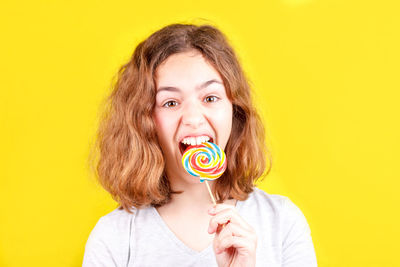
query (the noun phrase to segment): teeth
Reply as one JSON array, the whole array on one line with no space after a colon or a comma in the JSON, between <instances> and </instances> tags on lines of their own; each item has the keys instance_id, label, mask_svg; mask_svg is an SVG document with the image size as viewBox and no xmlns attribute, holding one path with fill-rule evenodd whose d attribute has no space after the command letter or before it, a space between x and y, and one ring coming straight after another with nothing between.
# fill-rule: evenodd
<instances>
[{"instance_id":1,"label":"teeth","mask_svg":"<svg viewBox=\"0 0 400 267\"><path fill-rule=\"evenodd\" d=\"M183 144L190 145L200 145L202 143L206 142L210 140L210 137L206 136L201 136L197 137L188 137L184 139L181 141Z\"/></svg>"},{"instance_id":2,"label":"teeth","mask_svg":"<svg viewBox=\"0 0 400 267\"><path fill-rule=\"evenodd\" d=\"M203 141L204 143L204 139L201 137L197 137L196 139L197 143L195 144L200 145Z\"/></svg>"}]
</instances>

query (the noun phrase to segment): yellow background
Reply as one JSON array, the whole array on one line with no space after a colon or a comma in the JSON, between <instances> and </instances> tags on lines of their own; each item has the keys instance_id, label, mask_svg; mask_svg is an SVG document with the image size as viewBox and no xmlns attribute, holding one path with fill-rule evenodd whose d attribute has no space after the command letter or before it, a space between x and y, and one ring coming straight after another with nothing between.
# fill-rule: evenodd
<instances>
[{"instance_id":1,"label":"yellow background","mask_svg":"<svg viewBox=\"0 0 400 267\"><path fill-rule=\"evenodd\" d=\"M99 218L115 208L116 204L106 192L96 184L85 164L97 125L98 111L101 101L109 92L112 77L122 63L128 60L136 44L161 27L174 22L209 22L219 27L230 39L254 88L257 104L267 129L267 137L274 159L272 173L258 186L267 192L289 196L300 208L310 224L319 266L398 266L399 221L399 108L399 32L399 1L300 0L262 1L103 1L23 1L2 1L0 12L1 49L0 90L1 157L0 266L80 266L87 237Z\"/></svg>"}]
</instances>

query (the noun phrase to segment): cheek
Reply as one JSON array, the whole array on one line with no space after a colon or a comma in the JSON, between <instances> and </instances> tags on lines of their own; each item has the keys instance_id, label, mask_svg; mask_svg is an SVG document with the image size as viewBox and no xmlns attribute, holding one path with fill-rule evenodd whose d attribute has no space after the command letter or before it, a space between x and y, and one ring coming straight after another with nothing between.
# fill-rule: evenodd
<instances>
[{"instance_id":1,"label":"cheek","mask_svg":"<svg viewBox=\"0 0 400 267\"><path fill-rule=\"evenodd\" d=\"M233 108L231 103L227 103L227 104L224 111L226 111L223 114L225 122L225 125L230 125L232 124Z\"/></svg>"},{"instance_id":2,"label":"cheek","mask_svg":"<svg viewBox=\"0 0 400 267\"><path fill-rule=\"evenodd\" d=\"M157 135L159 140L160 140L163 135L164 129L165 127L164 122L162 118L163 117L159 115L161 114L155 113L153 117L153 119Z\"/></svg>"},{"instance_id":3,"label":"cheek","mask_svg":"<svg viewBox=\"0 0 400 267\"><path fill-rule=\"evenodd\" d=\"M159 140L167 140L172 136L175 125L173 118L171 116L167 116L167 114L163 114L162 112L156 112L153 118L155 124L157 135Z\"/></svg>"},{"instance_id":4,"label":"cheek","mask_svg":"<svg viewBox=\"0 0 400 267\"><path fill-rule=\"evenodd\" d=\"M232 124L232 107L231 105L227 105L222 108L214 113L213 115L214 121L217 126L225 137L229 137L231 132Z\"/></svg>"}]
</instances>

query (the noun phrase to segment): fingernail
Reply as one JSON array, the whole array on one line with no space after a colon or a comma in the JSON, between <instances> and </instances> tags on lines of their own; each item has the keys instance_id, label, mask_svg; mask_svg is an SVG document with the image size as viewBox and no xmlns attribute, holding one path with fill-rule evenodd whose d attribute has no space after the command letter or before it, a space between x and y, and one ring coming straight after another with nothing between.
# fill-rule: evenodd
<instances>
[{"instance_id":1,"label":"fingernail","mask_svg":"<svg viewBox=\"0 0 400 267\"><path fill-rule=\"evenodd\" d=\"M215 208L211 208L210 210L209 208L209 213L215 213Z\"/></svg>"}]
</instances>

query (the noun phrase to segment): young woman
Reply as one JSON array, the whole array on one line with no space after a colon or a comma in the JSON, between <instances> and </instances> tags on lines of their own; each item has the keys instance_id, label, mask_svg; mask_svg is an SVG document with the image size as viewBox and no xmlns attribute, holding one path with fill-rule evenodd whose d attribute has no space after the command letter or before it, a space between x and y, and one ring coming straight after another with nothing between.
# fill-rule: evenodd
<instances>
[{"instance_id":1,"label":"young woman","mask_svg":"<svg viewBox=\"0 0 400 267\"><path fill-rule=\"evenodd\" d=\"M250 88L236 55L223 34L215 27L208 25L173 24L160 29L138 45L129 62L121 67L113 92L108 99L109 106L98 132L99 159L97 163L97 172L100 183L119 204L119 208L100 218L91 233L86 244L83 266L302 266L316 266L316 259L309 226L304 216L297 206L287 197L269 194L255 187L255 182L265 171L267 151L264 142L264 129L251 100ZM183 153L188 146L208 141L216 144L226 152L227 168L221 178L208 182L218 203L214 206L206 185L186 172L181 163Z\"/></svg>"}]
</instances>

